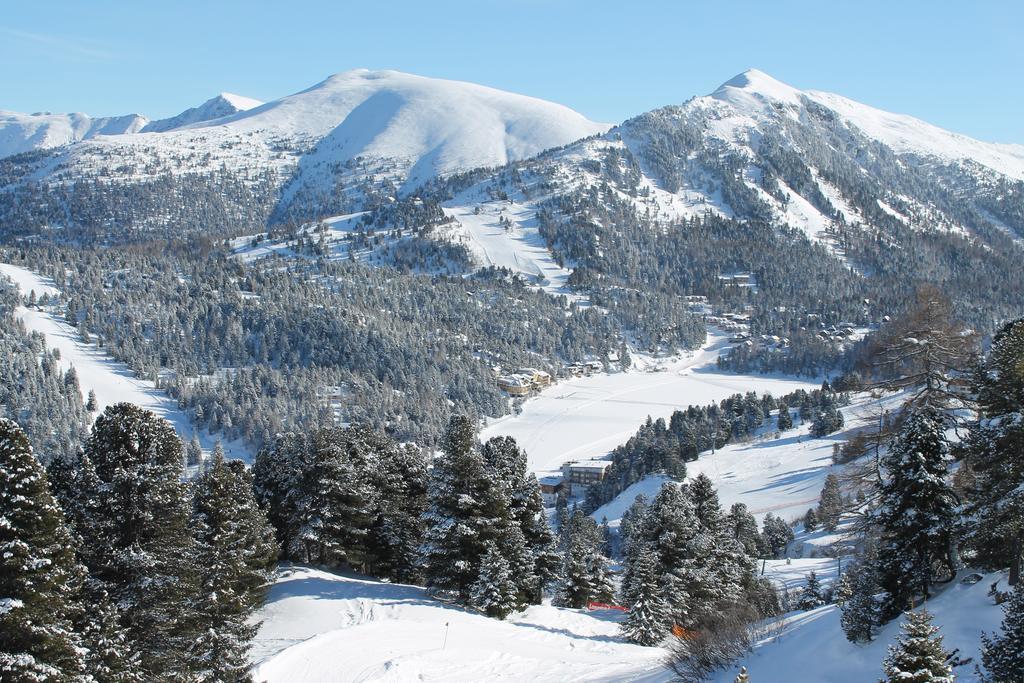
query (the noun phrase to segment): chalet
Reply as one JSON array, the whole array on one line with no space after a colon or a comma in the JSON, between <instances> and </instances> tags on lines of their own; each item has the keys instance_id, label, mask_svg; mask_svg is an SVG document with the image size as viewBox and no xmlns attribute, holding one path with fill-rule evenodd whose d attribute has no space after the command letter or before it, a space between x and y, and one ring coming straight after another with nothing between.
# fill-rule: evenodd
<instances>
[{"instance_id":1,"label":"chalet","mask_svg":"<svg viewBox=\"0 0 1024 683\"><path fill-rule=\"evenodd\" d=\"M520 368L516 374L520 376L529 377L533 385L537 387L545 387L551 384L552 379L550 374L546 371L533 368Z\"/></svg>"},{"instance_id":2,"label":"chalet","mask_svg":"<svg viewBox=\"0 0 1024 683\"><path fill-rule=\"evenodd\" d=\"M563 477L559 475L542 476L539 480L539 485L543 502L545 506L553 506L556 504L559 494L565 490L565 483Z\"/></svg>"}]
</instances>

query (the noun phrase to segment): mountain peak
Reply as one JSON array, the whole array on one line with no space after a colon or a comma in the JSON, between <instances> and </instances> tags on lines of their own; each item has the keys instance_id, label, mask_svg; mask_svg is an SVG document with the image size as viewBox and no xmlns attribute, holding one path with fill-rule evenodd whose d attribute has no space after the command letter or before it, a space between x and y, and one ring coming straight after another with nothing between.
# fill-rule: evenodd
<instances>
[{"instance_id":1,"label":"mountain peak","mask_svg":"<svg viewBox=\"0 0 1024 683\"><path fill-rule=\"evenodd\" d=\"M803 93L799 90L774 78L766 73L757 69L751 68L733 77L721 85L711 96L717 99L731 101L738 104L737 100L741 100L756 97L762 100L767 100L798 104Z\"/></svg>"}]
</instances>

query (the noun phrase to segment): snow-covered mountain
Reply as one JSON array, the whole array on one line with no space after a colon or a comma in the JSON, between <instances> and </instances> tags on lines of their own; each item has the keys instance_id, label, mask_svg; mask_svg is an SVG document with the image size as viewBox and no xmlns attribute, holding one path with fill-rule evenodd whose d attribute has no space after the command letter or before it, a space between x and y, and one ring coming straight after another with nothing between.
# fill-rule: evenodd
<instances>
[{"instance_id":1,"label":"snow-covered mountain","mask_svg":"<svg viewBox=\"0 0 1024 683\"><path fill-rule=\"evenodd\" d=\"M256 107L254 102L222 97L168 120L154 122L139 134L104 136L55 150L50 157L29 160L16 168L14 182L28 180L45 185L99 178L129 194L153 182L188 184L174 194L186 203L157 212L172 221L205 200L196 197L208 191L224 220L251 221L237 211L239 205L255 206L284 220L297 210L304 220L338 208L360 207L368 193L391 194L398 188L409 189L430 178L485 166L499 166L609 129L562 105L469 83L430 78L389 71L356 70L335 75L308 89ZM134 227L153 222L132 207ZM234 196L225 197L225 185L238 189ZM230 108L235 112L217 116Z\"/></svg>"},{"instance_id":2,"label":"snow-covered mountain","mask_svg":"<svg viewBox=\"0 0 1024 683\"><path fill-rule=\"evenodd\" d=\"M210 121L228 116L263 105L262 101L230 93L220 93L215 97L208 100L199 106L188 109L175 116L170 118L151 121L142 128L141 132L164 132L193 124Z\"/></svg>"},{"instance_id":3,"label":"snow-covered mountain","mask_svg":"<svg viewBox=\"0 0 1024 683\"><path fill-rule=\"evenodd\" d=\"M0 158L33 150L57 147L103 135L115 135L136 133L145 127L149 121L143 116L135 114L122 116L93 118L82 113L55 114L47 112L28 114L0 110Z\"/></svg>"},{"instance_id":4,"label":"snow-covered mountain","mask_svg":"<svg viewBox=\"0 0 1024 683\"><path fill-rule=\"evenodd\" d=\"M32 230L59 220L90 228L96 223L84 206L99 201L87 181L95 178L120 191L101 200L119 206L120 229L233 230L232 225L306 220L355 212L412 190L435 177L506 164L531 172L548 197L605 187L651 220L669 222L710 213L741 220L759 220L789 226L842 252L836 232L846 225L892 233L894 229L980 235L999 233L1016 238L1024 233L1024 146L981 142L902 115L886 113L833 94L793 88L753 69L734 77L711 94L642 114L611 129L563 106L478 85L386 71L357 70L334 75L307 90L248 109L250 102L220 97L170 120L154 122L142 134L97 136L10 167L0 182L45 195L29 209L16 192L0 198L0 214ZM59 205L41 189L55 185L75 188ZM240 111L210 119L231 107Z\"/></svg>"}]
</instances>

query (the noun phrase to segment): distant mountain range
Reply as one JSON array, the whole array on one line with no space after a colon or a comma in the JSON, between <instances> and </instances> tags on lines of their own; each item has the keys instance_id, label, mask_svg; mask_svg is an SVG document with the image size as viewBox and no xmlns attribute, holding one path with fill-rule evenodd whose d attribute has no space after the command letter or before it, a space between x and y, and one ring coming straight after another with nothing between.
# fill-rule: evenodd
<instances>
[{"instance_id":1,"label":"distant mountain range","mask_svg":"<svg viewBox=\"0 0 1024 683\"><path fill-rule=\"evenodd\" d=\"M116 237L118 231L243 232L268 222L301 221L367 208L387 197L408 194L429 181L478 168L525 162L548 149L570 145L558 155L541 155L531 169L558 166L566 177L549 179L553 186L573 187L599 180L602 159L614 148L634 161L646 196L637 206L665 220L711 212L727 217L775 219L819 239L838 221L867 224L896 220L910 227L977 233L994 230L1017 236L1024 233L1020 183L1024 176L1024 146L984 143L907 116L887 113L829 93L797 90L753 69L736 76L709 95L648 112L612 128L558 104L472 84L384 71L356 70L335 75L308 89L265 104L225 93L169 119L149 121L140 116L95 119L79 114L1 114L0 129L0 215L10 233L69 227Z\"/></svg>"}]
</instances>

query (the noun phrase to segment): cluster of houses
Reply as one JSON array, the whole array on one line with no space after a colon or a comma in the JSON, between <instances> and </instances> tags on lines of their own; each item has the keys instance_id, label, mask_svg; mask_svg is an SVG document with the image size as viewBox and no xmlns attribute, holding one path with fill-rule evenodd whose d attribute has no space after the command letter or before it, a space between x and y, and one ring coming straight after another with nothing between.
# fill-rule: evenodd
<instances>
[{"instance_id":1,"label":"cluster of houses","mask_svg":"<svg viewBox=\"0 0 1024 683\"><path fill-rule=\"evenodd\" d=\"M586 461L572 461L562 464L561 475L552 475L541 477L539 483L543 501L546 506L554 506L560 496L570 497L582 495L590 485L600 483L603 479L607 470L612 464L610 460L588 460Z\"/></svg>"},{"instance_id":2,"label":"cluster of houses","mask_svg":"<svg viewBox=\"0 0 1024 683\"><path fill-rule=\"evenodd\" d=\"M819 331L817 335L826 341L840 342L844 342L856 336L856 326L852 323L846 322L842 322L837 325L832 325Z\"/></svg>"},{"instance_id":3,"label":"cluster of houses","mask_svg":"<svg viewBox=\"0 0 1024 683\"><path fill-rule=\"evenodd\" d=\"M603 367L602 363L598 361L587 361L574 363L565 367L564 372L568 375L574 377L589 376L594 373L602 371Z\"/></svg>"},{"instance_id":4,"label":"cluster of houses","mask_svg":"<svg viewBox=\"0 0 1024 683\"><path fill-rule=\"evenodd\" d=\"M498 387L512 396L525 396L534 390L538 390L550 385L552 381L551 374L545 371L533 368L522 368L513 373L507 374L501 374L500 368L495 368Z\"/></svg>"}]
</instances>

